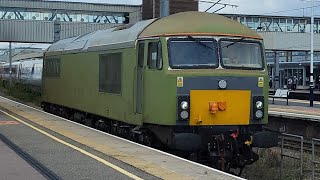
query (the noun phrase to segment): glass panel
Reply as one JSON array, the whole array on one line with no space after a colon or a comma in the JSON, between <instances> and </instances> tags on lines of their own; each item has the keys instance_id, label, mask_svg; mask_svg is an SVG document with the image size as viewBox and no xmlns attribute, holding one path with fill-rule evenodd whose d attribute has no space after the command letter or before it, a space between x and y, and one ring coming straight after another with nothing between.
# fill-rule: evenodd
<instances>
[{"instance_id":1,"label":"glass panel","mask_svg":"<svg viewBox=\"0 0 320 180\"><path fill-rule=\"evenodd\" d=\"M138 56L138 65L141 69L143 67L144 63L144 43L142 42L139 43Z\"/></svg>"},{"instance_id":2,"label":"glass panel","mask_svg":"<svg viewBox=\"0 0 320 180\"><path fill-rule=\"evenodd\" d=\"M122 53L109 53L111 54L106 54L100 55L99 62L99 92L104 92L116 94L121 94L122 70L121 65L122 67Z\"/></svg>"},{"instance_id":3,"label":"glass panel","mask_svg":"<svg viewBox=\"0 0 320 180\"><path fill-rule=\"evenodd\" d=\"M212 40L200 39L191 39L187 38L189 39L174 39L169 41L169 50L170 66L174 68L204 68L217 67L218 63L217 44L216 42Z\"/></svg>"},{"instance_id":4,"label":"glass panel","mask_svg":"<svg viewBox=\"0 0 320 180\"><path fill-rule=\"evenodd\" d=\"M306 32L306 20L299 20L299 32L303 33Z\"/></svg>"},{"instance_id":5,"label":"glass panel","mask_svg":"<svg viewBox=\"0 0 320 180\"><path fill-rule=\"evenodd\" d=\"M287 31L287 28L286 19L282 18L281 20L280 18L280 25L279 23L280 29L280 31L285 32Z\"/></svg>"},{"instance_id":6,"label":"glass panel","mask_svg":"<svg viewBox=\"0 0 320 180\"><path fill-rule=\"evenodd\" d=\"M253 28L253 24L252 19L251 17L246 17L247 27L252 28Z\"/></svg>"},{"instance_id":7,"label":"glass panel","mask_svg":"<svg viewBox=\"0 0 320 180\"><path fill-rule=\"evenodd\" d=\"M279 57L279 62L286 62L287 58L286 60L286 52L281 51L281 52L278 53Z\"/></svg>"},{"instance_id":8,"label":"glass panel","mask_svg":"<svg viewBox=\"0 0 320 180\"><path fill-rule=\"evenodd\" d=\"M148 65L149 69L156 69L161 70L162 68L162 52L161 43L159 42L150 42L148 45Z\"/></svg>"},{"instance_id":9,"label":"glass panel","mask_svg":"<svg viewBox=\"0 0 320 180\"><path fill-rule=\"evenodd\" d=\"M240 18L240 23L244 24L245 25L246 25L245 18L243 17Z\"/></svg>"},{"instance_id":10,"label":"glass panel","mask_svg":"<svg viewBox=\"0 0 320 180\"><path fill-rule=\"evenodd\" d=\"M274 63L274 57L275 59L274 52L266 52L266 58L268 63Z\"/></svg>"},{"instance_id":11,"label":"glass panel","mask_svg":"<svg viewBox=\"0 0 320 180\"><path fill-rule=\"evenodd\" d=\"M298 19L294 19L293 22L293 27L292 31L295 32L299 32L299 20Z\"/></svg>"},{"instance_id":12,"label":"glass panel","mask_svg":"<svg viewBox=\"0 0 320 180\"><path fill-rule=\"evenodd\" d=\"M253 20L253 24L252 25L253 27L252 28L256 30L259 26L260 22L259 23L259 18L254 17L252 20Z\"/></svg>"},{"instance_id":13,"label":"glass panel","mask_svg":"<svg viewBox=\"0 0 320 180\"><path fill-rule=\"evenodd\" d=\"M287 25L286 31L290 32L291 30L292 32L293 26L293 20L291 19L287 19L287 23L286 27Z\"/></svg>"},{"instance_id":14,"label":"glass panel","mask_svg":"<svg viewBox=\"0 0 320 180\"><path fill-rule=\"evenodd\" d=\"M273 18L273 31L280 31L279 22L280 20L277 18Z\"/></svg>"},{"instance_id":15,"label":"glass panel","mask_svg":"<svg viewBox=\"0 0 320 180\"><path fill-rule=\"evenodd\" d=\"M231 40L229 41L221 41L222 62L224 67L239 68L245 68L262 69L263 67L262 53L260 44L259 44L255 42L240 42L236 40L232 41Z\"/></svg>"},{"instance_id":16,"label":"glass panel","mask_svg":"<svg viewBox=\"0 0 320 180\"><path fill-rule=\"evenodd\" d=\"M309 20L307 20L307 23L305 27L306 27L305 32L311 32L311 21Z\"/></svg>"},{"instance_id":17,"label":"glass panel","mask_svg":"<svg viewBox=\"0 0 320 180\"><path fill-rule=\"evenodd\" d=\"M297 69L293 69L293 77L297 77L298 76L298 72Z\"/></svg>"}]
</instances>

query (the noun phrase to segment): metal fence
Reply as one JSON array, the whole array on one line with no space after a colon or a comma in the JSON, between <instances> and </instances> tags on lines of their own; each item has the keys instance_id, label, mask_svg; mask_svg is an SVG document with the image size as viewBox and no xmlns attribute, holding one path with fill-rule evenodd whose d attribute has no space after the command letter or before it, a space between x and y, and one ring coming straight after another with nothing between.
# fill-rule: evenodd
<instances>
[{"instance_id":1,"label":"metal fence","mask_svg":"<svg viewBox=\"0 0 320 180\"><path fill-rule=\"evenodd\" d=\"M315 147L316 143L318 145L320 145L320 139L313 138L312 141L312 180L316 179L315 178L315 167L318 165L320 165L320 161L316 161L315 158Z\"/></svg>"},{"instance_id":2,"label":"metal fence","mask_svg":"<svg viewBox=\"0 0 320 180\"><path fill-rule=\"evenodd\" d=\"M283 158L285 157L294 159L299 160L300 160L300 165L299 169L301 177L303 176L303 154L304 140L303 136L296 135L284 133L282 133L281 140L281 160L280 175L280 179L282 178L283 162ZM297 141L298 140L300 144L300 150L299 148L300 155L299 157L288 154L287 155L284 151L284 144L287 140L287 142Z\"/></svg>"}]
</instances>

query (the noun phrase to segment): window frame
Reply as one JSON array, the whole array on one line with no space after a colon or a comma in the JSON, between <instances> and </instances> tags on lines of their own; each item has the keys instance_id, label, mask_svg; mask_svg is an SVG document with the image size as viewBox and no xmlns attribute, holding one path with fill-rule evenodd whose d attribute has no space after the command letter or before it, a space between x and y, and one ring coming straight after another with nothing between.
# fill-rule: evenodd
<instances>
[{"instance_id":1,"label":"window frame","mask_svg":"<svg viewBox=\"0 0 320 180\"><path fill-rule=\"evenodd\" d=\"M219 67L220 63L220 54L218 41L214 38L197 38L199 37L193 39L201 41L202 40L208 41L211 41L216 44L216 51L215 51L217 58L216 65L214 66L205 66L201 65L195 66L176 66L172 64L172 60L171 56L172 56L170 49L170 43L173 41L187 41L194 42L188 38L170 38L167 42L168 54L169 60L169 64L170 68L175 69L216 69ZM195 41L194 43L196 43Z\"/></svg>"},{"instance_id":2,"label":"window frame","mask_svg":"<svg viewBox=\"0 0 320 180\"><path fill-rule=\"evenodd\" d=\"M151 41L147 42L147 66L149 70L162 70L163 68L163 51L162 44L160 40L156 41ZM149 45L153 43L157 43L157 58L155 64L155 68L151 67L151 63L150 63L152 58L150 52L150 48L151 46ZM158 66L158 63L161 62L161 67ZM161 48L159 53L159 47Z\"/></svg>"},{"instance_id":3,"label":"window frame","mask_svg":"<svg viewBox=\"0 0 320 180\"><path fill-rule=\"evenodd\" d=\"M45 58L45 75L46 77L55 78L59 78L61 74L61 58L59 57L47 57L49 58Z\"/></svg>"},{"instance_id":4,"label":"window frame","mask_svg":"<svg viewBox=\"0 0 320 180\"><path fill-rule=\"evenodd\" d=\"M258 44L261 50L261 54L262 66L261 68L247 67L243 67L229 66L225 66L223 61L222 48L221 43L222 41L237 42L239 41L239 39L221 38L218 42L219 46L220 62L221 67L225 69L232 69L249 70L265 70L265 64L264 51L263 46L261 42L262 41L254 40L245 40L245 39L239 42L240 43L254 43Z\"/></svg>"},{"instance_id":5,"label":"window frame","mask_svg":"<svg viewBox=\"0 0 320 180\"><path fill-rule=\"evenodd\" d=\"M138 47L137 56L138 60L137 65L139 68L143 68L144 67L145 51L146 47L145 49L146 42L144 41L138 41L137 45ZM141 52L140 52L141 48L140 50L141 47L143 51ZM141 55L140 57L140 53L143 53ZM142 57L142 61L141 59Z\"/></svg>"},{"instance_id":6,"label":"window frame","mask_svg":"<svg viewBox=\"0 0 320 180\"><path fill-rule=\"evenodd\" d=\"M99 67L98 72L99 76L98 87L98 91L99 93L103 93L115 95L120 95L122 94L122 90L123 84L122 86L123 79L122 81L123 75L123 69L122 65L123 61L123 52L109 52L111 53L107 53L99 54ZM104 63L108 64L107 63L106 61L109 61L111 60L109 58L105 58L109 55L111 55L112 54L119 54L120 57L121 58L116 61L120 61L120 76L119 91L115 92L116 91L108 91L108 85L107 83L104 89L101 88L101 84L102 86L101 82L101 67L102 61L105 61ZM106 68L104 72L105 72L105 75L107 75L106 73L107 71L107 66L105 66ZM108 81L107 76L105 78L106 84ZM113 67L111 67L111 69L116 69ZM114 59L113 59L110 61L114 60Z\"/></svg>"}]
</instances>

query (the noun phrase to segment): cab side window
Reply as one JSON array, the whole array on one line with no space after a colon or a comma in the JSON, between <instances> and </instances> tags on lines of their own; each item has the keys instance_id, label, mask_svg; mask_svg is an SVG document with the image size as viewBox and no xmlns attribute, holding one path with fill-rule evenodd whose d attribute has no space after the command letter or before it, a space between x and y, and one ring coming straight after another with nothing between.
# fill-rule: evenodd
<instances>
[{"instance_id":1,"label":"cab side window","mask_svg":"<svg viewBox=\"0 0 320 180\"><path fill-rule=\"evenodd\" d=\"M163 62L162 55L162 49L161 42L150 42L148 45L148 68L151 69L156 69L161 70L162 68L162 60Z\"/></svg>"},{"instance_id":2,"label":"cab side window","mask_svg":"<svg viewBox=\"0 0 320 180\"><path fill-rule=\"evenodd\" d=\"M144 61L144 42L139 42L138 51L138 67L142 68L144 64L142 63L144 63L143 59Z\"/></svg>"},{"instance_id":3,"label":"cab side window","mask_svg":"<svg viewBox=\"0 0 320 180\"><path fill-rule=\"evenodd\" d=\"M46 74L47 77L60 77L60 58L49 58L45 60L45 64Z\"/></svg>"}]
</instances>

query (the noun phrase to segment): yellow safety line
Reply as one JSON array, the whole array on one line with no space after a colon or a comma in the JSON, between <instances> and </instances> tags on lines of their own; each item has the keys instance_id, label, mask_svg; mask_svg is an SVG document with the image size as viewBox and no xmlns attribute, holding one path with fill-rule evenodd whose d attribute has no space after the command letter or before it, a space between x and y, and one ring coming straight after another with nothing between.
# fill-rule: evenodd
<instances>
[{"instance_id":1,"label":"yellow safety line","mask_svg":"<svg viewBox=\"0 0 320 180\"><path fill-rule=\"evenodd\" d=\"M88 156L110 167L127 176L133 179L138 180L143 180L143 179L121 168L105 160L82 149L64 141L34 126L24 121L1 110L0 110L1 112L10 117L22 123L39 132L62 144L63 144Z\"/></svg>"}]
</instances>

